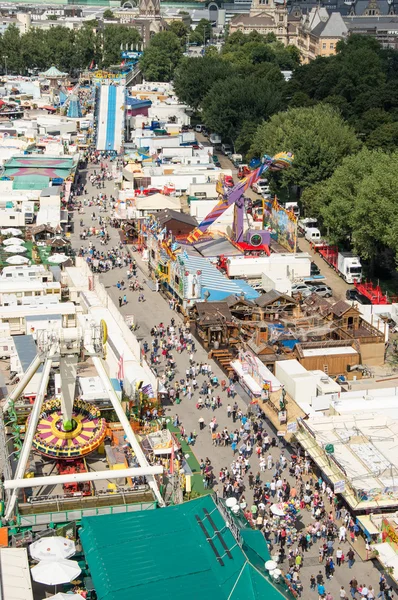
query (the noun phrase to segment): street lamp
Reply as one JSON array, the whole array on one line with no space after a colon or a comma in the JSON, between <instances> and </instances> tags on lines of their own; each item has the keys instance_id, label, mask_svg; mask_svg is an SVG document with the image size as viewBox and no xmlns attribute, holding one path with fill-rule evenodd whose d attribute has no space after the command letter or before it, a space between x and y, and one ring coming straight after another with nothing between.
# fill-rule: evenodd
<instances>
[{"instance_id":1,"label":"street lamp","mask_svg":"<svg viewBox=\"0 0 398 600\"><path fill-rule=\"evenodd\" d=\"M7 55L3 55L3 57L5 64L5 72L6 76L8 75L7 66L7 61L8 57Z\"/></svg>"}]
</instances>

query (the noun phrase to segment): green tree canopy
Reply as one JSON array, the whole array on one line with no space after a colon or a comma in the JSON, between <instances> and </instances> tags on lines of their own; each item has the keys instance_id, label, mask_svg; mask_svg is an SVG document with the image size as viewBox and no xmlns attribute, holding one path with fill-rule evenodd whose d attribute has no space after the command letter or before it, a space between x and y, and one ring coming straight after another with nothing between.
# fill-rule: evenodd
<instances>
[{"instance_id":1,"label":"green tree canopy","mask_svg":"<svg viewBox=\"0 0 398 600\"><path fill-rule=\"evenodd\" d=\"M153 36L148 46L145 50L140 60L140 65L143 73L146 80L153 81L167 82L173 79L174 72L178 64L182 57L183 53L180 40L172 31L163 31Z\"/></svg>"},{"instance_id":2,"label":"green tree canopy","mask_svg":"<svg viewBox=\"0 0 398 600\"><path fill-rule=\"evenodd\" d=\"M280 108L282 95L281 86L277 87L274 83L264 79L258 80L255 76L248 77L242 81L241 77L237 75L214 84L203 103L203 113L204 121L211 130L218 132L221 136L233 140L238 136L245 121L259 121L267 118Z\"/></svg>"},{"instance_id":3,"label":"green tree canopy","mask_svg":"<svg viewBox=\"0 0 398 600\"><path fill-rule=\"evenodd\" d=\"M215 83L231 76L232 72L232 68L219 57L205 56L196 58L188 58L184 57L176 70L174 78L174 88L178 96L181 101L196 109L200 107L204 98L211 88Z\"/></svg>"},{"instance_id":4,"label":"green tree canopy","mask_svg":"<svg viewBox=\"0 0 398 600\"><path fill-rule=\"evenodd\" d=\"M259 126L254 138L251 150L251 155L260 156L265 153L272 154L283 151L292 151L295 157L292 169L284 170L281 176L282 185L293 185L305 188L327 179L341 163L344 157L358 151L360 144L353 129L345 123L339 112L329 105L319 104L313 107L297 108L276 114L267 122Z\"/></svg>"},{"instance_id":5,"label":"green tree canopy","mask_svg":"<svg viewBox=\"0 0 398 600\"><path fill-rule=\"evenodd\" d=\"M398 179L396 175L398 164L398 153L389 154L378 150L372 151L364 147L359 153L346 157L330 178L304 191L302 198L307 214L321 217L324 227L329 233L329 240L342 246L350 246L364 259L369 260L371 272L375 273L375 265L381 266L389 251L398 257L398 215L395 208L398 191Z\"/></svg>"},{"instance_id":6,"label":"green tree canopy","mask_svg":"<svg viewBox=\"0 0 398 600\"><path fill-rule=\"evenodd\" d=\"M184 46L186 44L188 36L190 30L184 22L179 20L178 21L176 20L177 21L172 21L169 25L169 26L168 30L175 34L181 40L181 44Z\"/></svg>"}]
</instances>

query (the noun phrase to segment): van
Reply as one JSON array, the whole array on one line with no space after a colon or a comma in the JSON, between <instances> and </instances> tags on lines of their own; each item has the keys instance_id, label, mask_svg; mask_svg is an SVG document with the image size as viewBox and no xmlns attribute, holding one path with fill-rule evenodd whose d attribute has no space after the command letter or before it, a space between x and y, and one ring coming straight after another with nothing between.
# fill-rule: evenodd
<instances>
[{"instance_id":1,"label":"van","mask_svg":"<svg viewBox=\"0 0 398 600\"><path fill-rule=\"evenodd\" d=\"M203 130L205 126L202 124L197 124L195 127L195 131L198 133L202 133L202 129Z\"/></svg>"},{"instance_id":2,"label":"van","mask_svg":"<svg viewBox=\"0 0 398 600\"><path fill-rule=\"evenodd\" d=\"M232 148L230 144L227 144L223 143L221 147L221 150L224 155L231 155L232 153Z\"/></svg>"},{"instance_id":3,"label":"van","mask_svg":"<svg viewBox=\"0 0 398 600\"><path fill-rule=\"evenodd\" d=\"M270 187L268 181L265 179L260 179L252 185L252 187L253 191L261 195L268 194L270 193Z\"/></svg>"},{"instance_id":4,"label":"van","mask_svg":"<svg viewBox=\"0 0 398 600\"><path fill-rule=\"evenodd\" d=\"M311 228L307 228L305 234L305 239L309 242L318 241L321 239L321 235L319 229L312 227Z\"/></svg>"},{"instance_id":5,"label":"van","mask_svg":"<svg viewBox=\"0 0 398 600\"><path fill-rule=\"evenodd\" d=\"M211 144L215 146L219 146L221 143L221 137L219 134L215 133L211 133L209 137L209 140Z\"/></svg>"}]
</instances>

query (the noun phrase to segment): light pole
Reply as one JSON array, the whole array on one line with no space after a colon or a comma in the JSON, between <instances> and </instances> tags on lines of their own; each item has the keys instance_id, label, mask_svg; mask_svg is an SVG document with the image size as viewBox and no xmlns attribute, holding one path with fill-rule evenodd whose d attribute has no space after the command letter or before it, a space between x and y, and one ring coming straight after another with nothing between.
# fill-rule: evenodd
<instances>
[{"instance_id":1,"label":"light pole","mask_svg":"<svg viewBox=\"0 0 398 600\"><path fill-rule=\"evenodd\" d=\"M2 57L4 58L5 66L5 74L7 77L8 73L7 66L7 61L8 57L9 56L5 55Z\"/></svg>"}]
</instances>

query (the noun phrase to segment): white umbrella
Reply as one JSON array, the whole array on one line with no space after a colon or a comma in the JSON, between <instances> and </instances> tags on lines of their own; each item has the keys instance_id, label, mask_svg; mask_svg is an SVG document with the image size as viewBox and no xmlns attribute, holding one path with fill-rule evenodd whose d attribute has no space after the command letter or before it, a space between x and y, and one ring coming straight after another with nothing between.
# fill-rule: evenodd
<instances>
[{"instance_id":1,"label":"white umbrella","mask_svg":"<svg viewBox=\"0 0 398 600\"><path fill-rule=\"evenodd\" d=\"M47 585L58 585L63 583L67 583L75 579L81 573L81 569L76 561L66 560L53 561L49 560L44 561L44 560L35 565L31 570L31 574L34 581Z\"/></svg>"},{"instance_id":2,"label":"white umbrella","mask_svg":"<svg viewBox=\"0 0 398 600\"><path fill-rule=\"evenodd\" d=\"M55 254L50 256L49 255L48 262L49 262L57 264L60 264L67 261L69 257L64 254Z\"/></svg>"},{"instance_id":3,"label":"white umbrella","mask_svg":"<svg viewBox=\"0 0 398 600\"><path fill-rule=\"evenodd\" d=\"M280 503L278 504L272 504L270 508L270 510L274 515L278 516L282 516L286 513L284 513L283 505Z\"/></svg>"},{"instance_id":4,"label":"white umbrella","mask_svg":"<svg viewBox=\"0 0 398 600\"><path fill-rule=\"evenodd\" d=\"M32 557L33 558L38 561L45 560L56 560L69 558L75 554L76 550L74 541L61 536L52 536L50 537L44 537L33 543L29 547L29 551Z\"/></svg>"},{"instance_id":5,"label":"white umbrella","mask_svg":"<svg viewBox=\"0 0 398 600\"><path fill-rule=\"evenodd\" d=\"M8 235L17 236L22 235L22 231L20 229L14 228L6 228L1 230L1 234L4 235Z\"/></svg>"},{"instance_id":6,"label":"white umbrella","mask_svg":"<svg viewBox=\"0 0 398 600\"><path fill-rule=\"evenodd\" d=\"M18 253L22 253L27 251L27 248L22 245L13 245L11 246L7 246L3 249L8 253L14 253L12 254Z\"/></svg>"},{"instance_id":7,"label":"white umbrella","mask_svg":"<svg viewBox=\"0 0 398 600\"><path fill-rule=\"evenodd\" d=\"M15 237L10 237L12 238L8 238L3 241L3 245L7 246L12 245L23 245L24 243L24 241L20 239Z\"/></svg>"},{"instance_id":8,"label":"white umbrella","mask_svg":"<svg viewBox=\"0 0 398 600\"><path fill-rule=\"evenodd\" d=\"M56 594L48 598L42 600L84 600L83 596L77 593L73 593L73 594L59 592L59 593Z\"/></svg>"},{"instance_id":9,"label":"white umbrella","mask_svg":"<svg viewBox=\"0 0 398 600\"><path fill-rule=\"evenodd\" d=\"M6 259L6 263L8 264L15 265L22 265L27 264L30 262L28 258L24 256L19 255L15 255Z\"/></svg>"},{"instance_id":10,"label":"white umbrella","mask_svg":"<svg viewBox=\"0 0 398 600\"><path fill-rule=\"evenodd\" d=\"M265 566L264 564L266 570L271 571L277 568L277 564L276 562L272 560L269 560L265 562Z\"/></svg>"}]
</instances>

